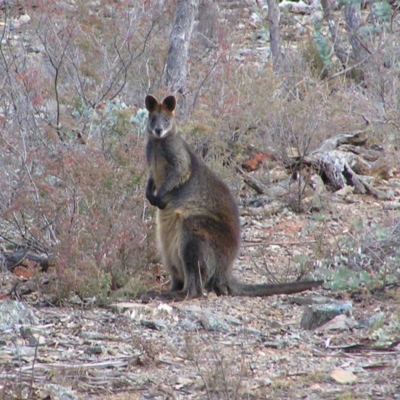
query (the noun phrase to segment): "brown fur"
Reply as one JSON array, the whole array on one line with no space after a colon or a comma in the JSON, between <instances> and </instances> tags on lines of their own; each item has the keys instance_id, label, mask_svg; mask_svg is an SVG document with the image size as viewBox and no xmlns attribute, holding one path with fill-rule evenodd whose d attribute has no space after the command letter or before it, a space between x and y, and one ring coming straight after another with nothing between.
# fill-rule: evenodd
<instances>
[{"instance_id":1,"label":"brown fur","mask_svg":"<svg viewBox=\"0 0 400 400\"><path fill-rule=\"evenodd\" d=\"M169 96L160 103L152 96L147 96L145 102L149 115L147 127L148 139L146 149L146 155L149 173L146 188L146 196L151 204L157 207L157 240L164 265L171 277L171 289L167 292L148 292L142 298L144 302L156 297L165 300L180 300L201 297L204 290L213 291L218 295L268 296L274 294L285 294L299 292L320 285L322 281L297 282L276 285L260 284L246 284L236 281L232 276L232 267L240 248L240 228L238 207L227 185L207 167L205 163L194 154L186 142L178 135L174 113L176 102L174 96Z\"/></svg>"}]
</instances>

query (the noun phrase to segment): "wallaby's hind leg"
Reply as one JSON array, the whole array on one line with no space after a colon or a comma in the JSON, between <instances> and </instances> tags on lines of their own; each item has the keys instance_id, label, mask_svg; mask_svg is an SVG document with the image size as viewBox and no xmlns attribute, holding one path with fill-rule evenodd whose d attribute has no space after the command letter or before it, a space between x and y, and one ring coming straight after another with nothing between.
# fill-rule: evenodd
<instances>
[{"instance_id":1,"label":"wallaby's hind leg","mask_svg":"<svg viewBox=\"0 0 400 400\"><path fill-rule=\"evenodd\" d=\"M171 282L170 291L179 291L183 289L184 287L184 282L181 278L177 269L175 266L173 266L167 268L170 273L171 277Z\"/></svg>"},{"instance_id":2,"label":"wallaby's hind leg","mask_svg":"<svg viewBox=\"0 0 400 400\"><path fill-rule=\"evenodd\" d=\"M170 291L164 292L156 292L158 291L147 292L141 296L141 301L145 303L149 302L152 299L158 299L168 301L174 300L183 299L182 296L176 297L175 293L182 293L184 286L184 282L181 278L179 274L178 269L174 266L167 266L167 269L170 273L171 278L171 282Z\"/></svg>"},{"instance_id":3,"label":"wallaby's hind leg","mask_svg":"<svg viewBox=\"0 0 400 400\"><path fill-rule=\"evenodd\" d=\"M225 275L222 274L219 276L214 275L209 281L206 286L206 290L210 292L215 292L216 296L224 295L228 295L230 294L230 290L229 283Z\"/></svg>"},{"instance_id":4,"label":"wallaby's hind leg","mask_svg":"<svg viewBox=\"0 0 400 400\"><path fill-rule=\"evenodd\" d=\"M182 262L182 266L185 275L183 287L181 290L173 290L174 287L179 287L179 280L173 280L172 283L171 291L159 293L156 297L161 300L168 301L176 300L177 301L202 297L203 293L203 281L205 277L206 266L204 262L203 248L204 246L201 238L190 232L186 232L186 235L182 235L181 252Z\"/></svg>"},{"instance_id":5,"label":"wallaby's hind leg","mask_svg":"<svg viewBox=\"0 0 400 400\"><path fill-rule=\"evenodd\" d=\"M203 282L207 279L206 272L207 270L204 258L204 250L205 244L203 238L197 235L190 230L186 230L182 236L179 253L181 258L181 267L184 273L184 283L180 277L178 271L175 267L169 268L172 280L171 285L171 290L166 292L151 292L145 293L142 297L142 302L147 302L153 298L165 301L179 301L187 299L199 298L203 296Z\"/></svg>"},{"instance_id":6,"label":"wallaby's hind leg","mask_svg":"<svg viewBox=\"0 0 400 400\"><path fill-rule=\"evenodd\" d=\"M184 287L182 291L187 293L187 298L198 298L203 296L203 290L204 280L206 279L207 271L207 267L205 263L204 250L205 244L202 238L191 232L187 232L183 237L182 250L182 257L185 279Z\"/></svg>"}]
</instances>

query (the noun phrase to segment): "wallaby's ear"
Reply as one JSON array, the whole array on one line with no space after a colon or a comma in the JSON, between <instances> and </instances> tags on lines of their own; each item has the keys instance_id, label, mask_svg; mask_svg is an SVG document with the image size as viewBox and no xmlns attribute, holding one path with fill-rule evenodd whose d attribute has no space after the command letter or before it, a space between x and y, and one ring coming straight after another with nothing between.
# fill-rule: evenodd
<instances>
[{"instance_id":1,"label":"wallaby's ear","mask_svg":"<svg viewBox=\"0 0 400 400\"><path fill-rule=\"evenodd\" d=\"M166 109L172 113L175 109L176 105L176 98L172 95L170 95L163 100L162 104Z\"/></svg>"},{"instance_id":2,"label":"wallaby's ear","mask_svg":"<svg viewBox=\"0 0 400 400\"><path fill-rule=\"evenodd\" d=\"M147 95L145 99L145 103L146 109L147 109L149 113L153 112L157 107L159 104L156 98L151 95Z\"/></svg>"}]
</instances>

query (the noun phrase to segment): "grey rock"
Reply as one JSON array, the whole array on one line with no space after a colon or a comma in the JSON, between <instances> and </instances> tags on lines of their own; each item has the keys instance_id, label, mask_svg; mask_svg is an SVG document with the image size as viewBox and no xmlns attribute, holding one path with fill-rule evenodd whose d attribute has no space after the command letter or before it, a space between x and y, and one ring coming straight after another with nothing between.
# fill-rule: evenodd
<instances>
[{"instance_id":1,"label":"grey rock","mask_svg":"<svg viewBox=\"0 0 400 400\"><path fill-rule=\"evenodd\" d=\"M342 304L343 302L344 301L339 301L331 299L332 298L316 295L306 295L304 296L295 296L294 295L290 302L295 304L302 305L311 305L330 304Z\"/></svg>"},{"instance_id":2,"label":"grey rock","mask_svg":"<svg viewBox=\"0 0 400 400\"><path fill-rule=\"evenodd\" d=\"M20 329L20 333L22 338L28 338L33 335L32 329L30 327L22 326Z\"/></svg>"},{"instance_id":3,"label":"grey rock","mask_svg":"<svg viewBox=\"0 0 400 400\"><path fill-rule=\"evenodd\" d=\"M10 326L16 329L16 326L21 324L24 325L37 325L39 321L31 309L27 307L23 304L17 301L8 299L0 302L0 327L6 326Z\"/></svg>"},{"instance_id":4,"label":"grey rock","mask_svg":"<svg viewBox=\"0 0 400 400\"><path fill-rule=\"evenodd\" d=\"M200 322L203 327L206 331L210 331L229 332L231 328L229 324L224 320L217 316L209 312L205 312L201 315L200 320Z\"/></svg>"},{"instance_id":5,"label":"grey rock","mask_svg":"<svg viewBox=\"0 0 400 400\"><path fill-rule=\"evenodd\" d=\"M12 348L11 349L11 354L19 358L26 358L35 356L36 350L36 348L35 347L25 346L16 346Z\"/></svg>"},{"instance_id":6,"label":"grey rock","mask_svg":"<svg viewBox=\"0 0 400 400\"><path fill-rule=\"evenodd\" d=\"M195 320L195 321L189 318L185 318L179 323L179 327L186 331L197 331L203 328L199 321Z\"/></svg>"},{"instance_id":7,"label":"grey rock","mask_svg":"<svg viewBox=\"0 0 400 400\"><path fill-rule=\"evenodd\" d=\"M222 316L208 310L204 310L198 307L189 307L185 312L187 317L192 320L196 322L207 331L211 331L228 332L231 330L231 323L234 321L228 321Z\"/></svg>"},{"instance_id":8,"label":"grey rock","mask_svg":"<svg viewBox=\"0 0 400 400\"><path fill-rule=\"evenodd\" d=\"M268 348L271 348L280 350L285 348L289 345L288 344L287 342L283 340L273 341L264 341L263 339L263 345Z\"/></svg>"},{"instance_id":9,"label":"grey rock","mask_svg":"<svg viewBox=\"0 0 400 400\"><path fill-rule=\"evenodd\" d=\"M84 349L85 353L91 355L98 355L103 354L104 350L104 347L99 345L92 345L94 346L89 346Z\"/></svg>"},{"instance_id":10,"label":"grey rock","mask_svg":"<svg viewBox=\"0 0 400 400\"><path fill-rule=\"evenodd\" d=\"M47 398L51 398L53 400L81 400L84 398L78 396L69 388L54 384L47 384L44 389L45 395Z\"/></svg>"},{"instance_id":11,"label":"grey rock","mask_svg":"<svg viewBox=\"0 0 400 400\"><path fill-rule=\"evenodd\" d=\"M88 340L117 340L117 337L112 335L108 335L97 332L87 331L83 331L78 335L82 338Z\"/></svg>"},{"instance_id":12,"label":"grey rock","mask_svg":"<svg viewBox=\"0 0 400 400\"><path fill-rule=\"evenodd\" d=\"M343 302L339 302L309 306L306 306L304 310L300 325L303 329L310 330L318 327L324 324L334 318L335 316L343 314L347 315L351 315L352 307L351 302L345 301Z\"/></svg>"},{"instance_id":13,"label":"grey rock","mask_svg":"<svg viewBox=\"0 0 400 400\"><path fill-rule=\"evenodd\" d=\"M252 335L257 336L263 336L263 332L260 330L252 328L251 328L244 327L239 329L239 332L243 332L243 333Z\"/></svg>"},{"instance_id":14,"label":"grey rock","mask_svg":"<svg viewBox=\"0 0 400 400\"><path fill-rule=\"evenodd\" d=\"M373 315L366 319L360 321L359 323L360 327L367 328L371 328L376 324L378 324L385 320L385 315L383 312L379 312L379 313Z\"/></svg>"},{"instance_id":15,"label":"grey rock","mask_svg":"<svg viewBox=\"0 0 400 400\"><path fill-rule=\"evenodd\" d=\"M141 325L153 330L159 330L157 331L163 330L167 328L167 326L164 322L160 321L146 320L141 320L140 323Z\"/></svg>"},{"instance_id":16,"label":"grey rock","mask_svg":"<svg viewBox=\"0 0 400 400\"><path fill-rule=\"evenodd\" d=\"M323 325L317 328L317 329L322 331L333 330L341 330L341 331L355 328L359 326L358 322L353 318L347 316L343 314L342 314L334 317L334 318Z\"/></svg>"},{"instance_id":17,"label":"grey rock","mask_svg":"<svg viewBox=\"0 0 400 400\"><path fill-rule=\"evenodd\" d=\"M22 326L21 325L20 331L21 337L28 340L29 345L33 346L37 346L39 343L39 341L33 333L32 329L30 327Z\"/></svg>"}]
</instances>

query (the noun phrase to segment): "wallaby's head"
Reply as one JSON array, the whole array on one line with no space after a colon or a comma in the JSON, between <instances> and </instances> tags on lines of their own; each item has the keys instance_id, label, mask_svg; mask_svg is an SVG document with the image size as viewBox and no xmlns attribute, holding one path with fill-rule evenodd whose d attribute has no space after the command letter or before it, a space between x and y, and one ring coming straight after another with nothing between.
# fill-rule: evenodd
<instances>
[{"instance_id":1,"label":"wallaby's head","mask_svg":"<svg viewBox=\"0 0 400 400\"><path fill-rule=\"evenodd\" d=\"M174 112L176 105L176 99L173 95L166 97L160 104L154 96L148 95L145 99L145 106L149 113L147 125L147 130L149 134L157 138L162 138L166 136L171 133L176 133L176 124L175 119Z\"/></svg>"}]
</instances>

